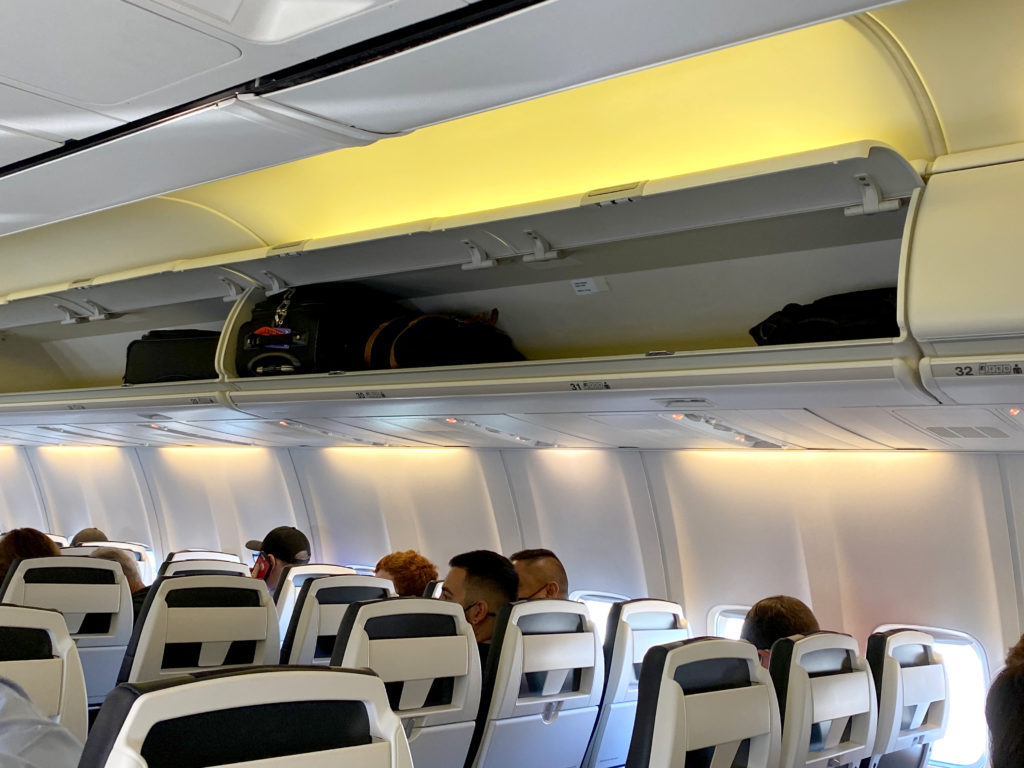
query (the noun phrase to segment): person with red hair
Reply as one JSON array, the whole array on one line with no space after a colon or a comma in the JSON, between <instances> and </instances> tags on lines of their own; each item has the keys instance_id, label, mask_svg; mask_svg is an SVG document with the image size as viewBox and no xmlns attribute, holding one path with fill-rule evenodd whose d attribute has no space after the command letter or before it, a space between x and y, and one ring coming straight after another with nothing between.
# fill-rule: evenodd
<instances>
[{"instance_id":1,"label":"person with red hair","mask_svg":"<svg viewBox=\"0 0 1024 768\"><path fill-rule=\"evenodd\" d=\"M423 596L427 585L438 578L438 571L435 565L422 555L413 550L392 552L380 559L375 568L375 576L393 581L396 593L400 596Z\"/></svg>"}]
</instances>

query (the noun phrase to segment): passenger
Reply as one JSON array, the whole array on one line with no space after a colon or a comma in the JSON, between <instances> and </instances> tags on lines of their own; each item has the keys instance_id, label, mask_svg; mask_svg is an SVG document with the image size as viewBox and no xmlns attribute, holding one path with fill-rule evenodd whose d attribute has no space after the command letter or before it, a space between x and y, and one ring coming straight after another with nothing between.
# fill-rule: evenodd
<instances>
[{"instance_id":1,"label":"passenger","mask_svg":"<svg viewBox=\"0 0 1024 768\"><path fill-rule=\"evenodd\" d=\"M510 558L517 572L519 579L518 599L555 598L568 599L569 590L566 572L562 563L552 551L547 549L529 549L514 553Z\"/></svg>"},{"instance_id":2,"label":"passenger","mask_svg":"<svg viewBox=\"0 0 1024 768\"><path fill-rule=\"evenodd\" d=\"M990 763L993 768L1020 768L1024 763L1024 635L1008 654L1005 667L992 683L987 696L985 711L990 733Z\"/></svg>"},{"instance_id":3,"label":"passenger","mask_svg":"<svg viewBox=\"0 0 1024 768\"><path fill-rule=\"evenodd\" d=\"M60 556L60 548L45 534L33 528L18 528L7 532L0 541L0 585L3 581L15 559L26 558Z\"/></svg>"},{"instance_id":4,"label":"passenger","mask_svg":"<svg viewBox=\"0 0 1024 768\"><path fill-rule=\"evenodd\" d=\"M69 544L70 548L80 546L84 543L101 542L109 541L107 535L99 529L94 527L88 527L77 532L72 538Z\"/></svg>"},{"instance_id":5,"label":"passenger","mask_svg":"<svg viewBox=\"0 0 1024 768\"><path fill-rule=\"evenodd\" d=\"M132 553L126 550L110 547L96 547L94 552L89 553L91 557L109 560L119 563L127 581L132 598L134 617L137 620L149 589L143 582L137 563Z\"/></svg>"},{"instance_id":6,"label":"passenger","mask_svg":"<svg viewBox=\"0 0 1024 768\"><path fill-rule=\"evenodd\" d=\"M767 669L772 645L778 640L793 635L804 635L820 631L819 623L809 607L797 598L789 596L778 595L760 600L747 612L741 632L741 638L751 643L756 647L763 666Z\"/></svg>"},{"instance_id":7,"label":"passenger","mask_svg":"<svg viewBox=\"0 0 1024 768\"><path fill-rule=\"evenodd\" d=\"M252 577L264 580L271 594L275 592L282 572L287 565L296 565L309 563L311 548L306 535L293 526L279 526L268 533L263 540L251 540L246 543L247 548L260 553L252 569Z\"/></svg>"},{"instance_id":8,"label":"passenger","mask_svg":"<svg viewBox=\"0 0 1024 768\"><path fill-rule=\"evenodd\" d=\"M515 600L518 587L518 578L515 568L509 560L496 552L485 550L476 550L455 556L449 561L450 569L445 578L441 599L460 604L463 608L477 640L482 662L486 660L493 634L496 615L506 604Z\"/></svg>"},{"instance_id":9,"label":"passenger","mask_svg":"<svg viewBox=\"0 0 1024 768\"><path fill-rule=\"evenodd\" d=\"M392 581L396 592L399 596L423 596L428 584L438 578L437 567L430 561L422 555L413 550L406 550L389 554L380 559L375 568L375 576Z\"/></svg>"},{"instance_id":10,"label":"passenger","mask_svg":"<svg viewBox=\"0 0 1024 768\"><path fill-rule=\"evenodd\" d=\"M75 768L79 763L83 746L73 734L64 727L51 721L39 712L22 689L12 681L0 677L0 768Z\"/></svg>"}]
</instances>

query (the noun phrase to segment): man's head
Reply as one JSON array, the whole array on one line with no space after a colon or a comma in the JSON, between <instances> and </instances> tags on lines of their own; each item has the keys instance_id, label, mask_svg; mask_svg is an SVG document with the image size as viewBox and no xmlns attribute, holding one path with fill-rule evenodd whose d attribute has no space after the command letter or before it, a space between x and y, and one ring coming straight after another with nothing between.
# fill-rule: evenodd
<instances>
[{"instance_id":1,"label":"man's head","mask_svg":"<svg viewBox=\"0 0 1024 768\"><path fill-rule=\"evenodd\" d=\"M990 763L993 768L1017 768L1024 763L1024 635L1007 656L1005 667L992 683L987 695L985 712L990 734Z\"/></svg>"},{"instance_id":2,"label":"man's head","mask_svg":"<svg viewBox=\"0 0 1024 768\"><path fill-rule=\"evenodd\" d=\"M547 549L528 549L513 554L510 558L519 577L518 599L557 598L568 599L568 581L564 566L554 553Z\"/></svg>"},{"instance_id":3,"label":"man's head","mask_svg":"<svg viewBox=\"0 0 1024 768\"><path fill-rule=\"evenodd\" d=\"M91 557L109 560L119 563L128 583L129 590L133 593L145 587L133 553L123 549L111 547L97 547L90 553Z\"/></svg>"},{"instance_id":4,"label":"man's head","mask_svg":"<svg viewBox=\"0 0 1024 768\"><path fill-rule=\"evenodd\" d=\"M92 527L88 527L77 532L70 541L69 546L74 547L80 546L84 543L100 542L104 542L109 540L106 534L98 528Z\"/></svg>"},{"instance_id":5,"label":"man's head","mask_svg":"<svg viewBox=\"0 0 1024 768\"><path fill-rule=\"evenodd\" d=\"M307 536L293 526L279 526L268 533L262 540L251 540L246 543L247 548L260 553L252 569L252 577L264 580L271 593L276 589L283 569L288 565L309 563L311 549Z\"/></svg>"},{"instance_id":6,"label":"man's head","mask_svg":"<svg viewBox=\"0 0 1024 768\"><path fill-rule=\"evenodd\" d=\"M461 604L478 642L489 642L493 636L495 617L503 606L516 599L518 580L515 568L507 558L493 551L477 550L454 556L449 563L450 569L445 579L441 599Z\"/></svg>"},{"instance_id":7,"label":"man's head","mask_svg":"<svg viewBox=\"0 0 1024 768\"><path fill-rule=\"evenodd\" d=\"M747 612L741 632L741 638L755 645L762 662L766 667L772 645L779 639L793 635L806 635L820 630L817 620L809 607L797 598L789 596L777 595L760 600Z\"/></svg>"}]
</instances>

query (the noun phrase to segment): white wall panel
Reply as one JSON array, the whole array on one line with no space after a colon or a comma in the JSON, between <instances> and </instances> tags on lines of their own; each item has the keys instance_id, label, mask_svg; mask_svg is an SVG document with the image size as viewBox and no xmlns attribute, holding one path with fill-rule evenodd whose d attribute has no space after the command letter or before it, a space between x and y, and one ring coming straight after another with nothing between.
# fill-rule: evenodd
<instances>
[{"instance_id":1,"label":"white wall panel","mask_svg":"<svg viewBox=\"0 0 1024 768\"><path fill-rule=\"evenodd\" d=\"M291 452L312 522L324 544L324 557L331 562L373 564L386 552L414 548L436 563L443 577L448 559L463 551L482 548L504 551L520 541L500 456L496 451L475 451L467 449L295 449Z\"/></svg>"},{"instance_id":2,"label":"white wall panel","mask_svg":"<svg viewBox=\"0 0 1024 768\"><path fill-rule=\"evenodd\" d=\"M11 446L1 446L0 451L0 530L6 531L19 527L31 527L46 530L50 527L36 483L26 456L26 450Z\"/></svg>"},{"instance_id":3,"label":"white wall panel","mask_svg":"<svg viewBox=\"0 0 1024 768\"><path fill-rule=\"evenodd\" d=\"M703 632L709 609L720 604L750 604L765 596L784 592L814 604L803 554L804 544L794 498L813 508L819 506L814 490L815 482L798 471L796 462L784 464L792 455L678 451L674 452L647 452L644 456L663 536L671 597L681 602L697 634ZM799 484L793 488L794 476Z\"/></svg>"},{"instance_id":4,"label":"white wall panel","mask_svg":"<svg viewBox=\"0 0 1024 768\"><path fill-rule=\"evenodd\" d=\"M246 563L251 563L250 553L243 546L247 540L261 537L278 525L294 525L308 532L309 526L301 496L295 484L287 454L283 449L247 448L149 448L138 449L168 551L190 548L209 548L238 553ZM313 540L314 556L319 554Z\"/></svg>"},{"instance_id":5,"label":"white wall panel","mask_svg":"<svg viewBox=\"0 0 1024 768\"><path fill-rule=\"evenodd\" d=\"M522 527L525 547L547 547L559 556L567 570L571 589L583 589L623 593L632 597L665 595L665 579L649 495L639 454L631 451L546 450L542 451L504 451L504 456Z\"/></svg>"},{"instance_id":6,"label":"white wall panel","mask_svg":"<svg viewBox=\"0 0 1024 768\"><path fill-rule=\"evenodd\" d=\"M136 468L135 454L132 450L109 447L79 447L50 446L25 449L31 462L53 531L70 537L84 527L96 526L113 539L136 541L150 545L160 542L152 535L145 491Z\"/></svg>"}]
</instances>

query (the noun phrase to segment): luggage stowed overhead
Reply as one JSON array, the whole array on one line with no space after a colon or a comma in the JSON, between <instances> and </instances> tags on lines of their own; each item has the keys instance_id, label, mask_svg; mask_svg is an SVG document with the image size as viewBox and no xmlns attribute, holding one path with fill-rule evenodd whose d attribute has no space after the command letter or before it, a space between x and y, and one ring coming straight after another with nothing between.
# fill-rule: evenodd
<instances>
[{"instance_id":1,"label":"luggage stowed overhead","mask_svg":"<svg viewBox=\"0 0 1024 768\"><path fill-rule=\"evenodd\" d=\"M806 305L790 303L750 329L749 333L758 345L793 344L876 338L896 338L901 333L897 319L897 287L890 287L851 292L824 297Z\"/></svg>"},{"instance_id":2,"label":"luggage stowed overhead","mask_svg":"<svg viewBox=\"0 0 1024 768\"><path fill-rule=\"evenodd\" d=\"M221 332L190 329L177 330L152 330L128 345L124 384L160 383L212 379L219 377L214 364Z\"/></svg>"}]
</instances>

